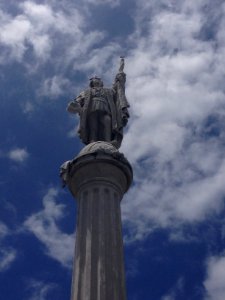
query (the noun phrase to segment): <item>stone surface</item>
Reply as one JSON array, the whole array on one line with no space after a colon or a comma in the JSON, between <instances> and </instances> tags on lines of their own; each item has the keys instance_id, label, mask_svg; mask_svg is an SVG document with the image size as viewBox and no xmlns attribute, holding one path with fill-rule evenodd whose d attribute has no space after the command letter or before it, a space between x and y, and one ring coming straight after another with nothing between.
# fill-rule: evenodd
<instances>
[{"instance_id":1,"label":"stone surface","mask_svg":"<svg viewBox=\"0 0 225 300\"><path fill-rule=\"evenodd\" d=\"M76 240L73 279L72 285L71 300L126 300L126 295L123 252L123 243L121 225L120 201L132 182L132 169L128 162L118 150L110 144L101 142L87 145L74 160L70 162L67 181L67 185L77 201L77 217Z\"/></svg>"}]
</instances>

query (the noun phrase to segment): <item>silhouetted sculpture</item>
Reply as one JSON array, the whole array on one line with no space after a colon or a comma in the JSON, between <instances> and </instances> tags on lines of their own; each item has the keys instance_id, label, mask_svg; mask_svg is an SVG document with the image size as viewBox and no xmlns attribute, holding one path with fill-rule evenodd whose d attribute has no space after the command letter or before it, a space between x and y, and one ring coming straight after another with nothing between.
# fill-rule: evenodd
<instances>
[{"instance_id":1,"label":"silhouetted sculpture","mask_svg":"<svg viewBox=\"0 0 225 300\"><path fill-rule=\"evenodd\" d=\"M123 71L124 67L124 58L121 56L119 71L115 78L115 81L112 88L105 88L101 79L96 76L90 79L90 88L80 93L80 95L73 101L69 103L67 110L72 113L78 113L80 117L80 124L78 132L80 138L85 145L97 141L104 141L109 142L116 147L119 148L121 144L123 136L123 127L126 126L129 116L128 109L129 105L125 95L125 87L126 75Z\"/></svg>"}]
</instances>

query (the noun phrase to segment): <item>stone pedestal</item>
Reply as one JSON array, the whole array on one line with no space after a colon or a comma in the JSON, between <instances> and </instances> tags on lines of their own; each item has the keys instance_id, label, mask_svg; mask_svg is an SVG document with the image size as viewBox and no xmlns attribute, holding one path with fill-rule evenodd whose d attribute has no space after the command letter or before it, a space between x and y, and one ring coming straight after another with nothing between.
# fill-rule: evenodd
<instances>
[{"instance_id":1,"label":"stone pedestal","mask_svg":"<svg viewBox=\"0 0 225 300\"><path fill-rule=\"evenodd\" d=\"M77 158L70 163L67 179L67 183L71 192L77 200L77 217L76 240L72 289L71 300L126 300L126 295L124 267L122 232L121 229L121 221L120 202L124 194L128 189L132 180L132 170L128 162L121 153L109 143L101 142L95 142L85 147L80 153Z\"/></svg>"}]
</instances>

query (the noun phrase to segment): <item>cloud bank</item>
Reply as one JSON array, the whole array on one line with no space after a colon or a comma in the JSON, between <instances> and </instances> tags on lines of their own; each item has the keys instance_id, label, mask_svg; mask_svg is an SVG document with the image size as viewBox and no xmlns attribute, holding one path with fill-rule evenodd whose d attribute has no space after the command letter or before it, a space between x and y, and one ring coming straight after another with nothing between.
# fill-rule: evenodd
<instances>
[{"instance_id":1,"label":"cloud bank","mask_svg":"<svg viewBox=\"0 0 225 300\"><path fill-rule=\"evenodd\" d=\"M222 210L225 191L223 182L225 174L224 145L224 106L225 100L223 79L225 75L225 70L223 62L225 57L224 46L224 20L225 8L224 3L219 2L217 7L213 8L207 0L210 9L206 9L206 1L181 1L170 1L169 3L162 1L158 5L154 2L140 1L138 13L135 18L136 22L136 32L129 38L134 48L129 51L126 70L128 77L127 90L128 98L131 103L132 117L129 128L126 134L122 149L134 166L135 184L123 204L123 219L130 229L134 239L143 237L157 227L172 227L180 225L186 222L198 222ZM211 38L206 37L209 32L208 28L210 20L217 15L217 31L211 33Z\"/></svg>"}]
</instances>

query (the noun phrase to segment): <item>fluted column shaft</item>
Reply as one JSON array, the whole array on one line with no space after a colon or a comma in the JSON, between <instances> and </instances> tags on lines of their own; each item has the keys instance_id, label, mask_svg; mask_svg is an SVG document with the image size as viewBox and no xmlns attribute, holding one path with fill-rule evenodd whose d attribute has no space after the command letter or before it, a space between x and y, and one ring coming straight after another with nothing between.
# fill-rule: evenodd
<instances>
[{"instance_id":1,"label":"fluted column shaft","mask_svg":"<svg viewBox=\"0 0 225 300\"><path fill-rule=\"evenodd\" d=\"M73 166L74 169L69 186L77 201L77 216L76 239L74 266L71 300L126 300L126 295L123 250L123 241L122 237L120 203L124 193L128 187L128 182L129 169L124 164L106 156L98 159L91 160L87 157Z\"/></svg>"}]
</instances>

